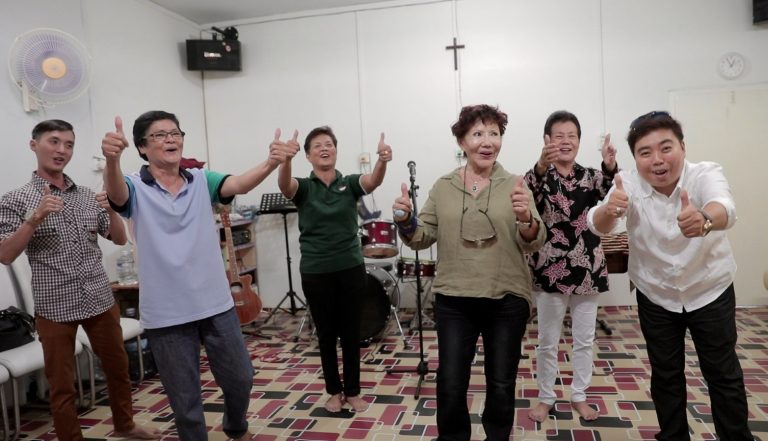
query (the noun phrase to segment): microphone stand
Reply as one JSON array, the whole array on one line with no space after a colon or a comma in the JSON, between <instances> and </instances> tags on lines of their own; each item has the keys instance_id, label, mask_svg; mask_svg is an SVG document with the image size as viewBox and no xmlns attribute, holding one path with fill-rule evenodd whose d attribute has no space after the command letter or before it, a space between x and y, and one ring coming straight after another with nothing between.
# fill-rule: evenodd
<instances>
[{"instance_id":1,"label":"microphone stand","mask_svg":"<svg viewBox=\"0 0 768 441\"><path fill-rule=\"evenodd\" d=\"M415 369L411 368L400 368L402 369L391 368L386 370L386 374L391 374L412 372L416 372L419 376L414 395L414 399L419 399L422 384L426 376L429 372L428 364L425 360L424 350L423 327L422 319L423 315L422 306L422 297L423 289L421 281L421 270L418 250L415 250L415 269L416 281L417 323L419 338L419 362ZM416 217L418 213L416 198L416 191L419 187L415 183L415 174L411 172L410 179L411 184L409 193L411 198L413 208L412 212L412 216Z\"/></svg>"}]
</instances>

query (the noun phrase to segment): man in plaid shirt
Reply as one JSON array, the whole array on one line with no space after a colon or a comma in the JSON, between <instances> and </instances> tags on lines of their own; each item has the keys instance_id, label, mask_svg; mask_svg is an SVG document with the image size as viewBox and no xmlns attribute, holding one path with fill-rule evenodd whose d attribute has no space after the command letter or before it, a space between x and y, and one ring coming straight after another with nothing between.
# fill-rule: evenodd
<instances>
[{"instance_id":1,"label":"man in plaid shirt","mask_svg":"<svg viewBox=\"0 0 768 441\"><path fill-rule=\"evenodd\" d=\"M37 156L37 168L27 184L4 195L0 201L0 263L10 264L25 250L32 270L32 287L35 306L36 327L44 353L46 377L50 385L50 405L57 437L61 440L83 440L75 404L76 391L74 383L74 354L77 329L82 325L105 372L116 436L143 439L158 439L160 433L134 424L127 355L125 351L119 320L119 308L115 302L102 261L102 254L97 242L98 234L119 245L126 244L127 237L122 220L108 205L105 193L96 194L89 188L77 185L63 171L73 156L75 137L72 125L62 120L48 120L35 125L29 147Z\"/></svg>"}]
</instances>

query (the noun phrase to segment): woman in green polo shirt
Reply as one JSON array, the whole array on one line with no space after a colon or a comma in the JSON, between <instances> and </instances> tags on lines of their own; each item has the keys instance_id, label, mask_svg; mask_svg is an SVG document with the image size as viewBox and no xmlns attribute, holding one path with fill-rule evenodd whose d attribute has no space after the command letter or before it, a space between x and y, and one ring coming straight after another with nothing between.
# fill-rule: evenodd
<instances>
[{"instance_id":1,"label":"woman in green polo shirt","mask_svg":"<svg viewBox=\"0 0 768 441\"><path fill-rule=\"evenodd\" d=\"M422 210L417 217L412 216L412 204L408 197L406 184L402 184L402 195L394 202L395 219L403 242L414 250L425 249L436 243L438 256L435 278L431 289L434 293L440 367L437 372L437 416L438 440L470 440L471 428L467 397L471 366L479 336L483 337L485 359L486 397L482 421L488 441L508 441L514 420L516 378L522 340L531 312L531 279L524 253L531 253L540 248L546 236L531 196L521 177L510 174L496 161L507 122L506 114L488 105L465 106L451 129L467 159L466 165L439 178L432 188Z\"/></svg>"},{"instance_id":2,"label":"woman in green polo shirt","mask_svg":"<svg viewBox=\"0 0 768 441\"><path fill-rule=\"evenodd\" d=\"M331 395L324 405L328 412L339 412L346 401L357 413L366 410L369 404L360 397L360 293L365 289L366 273L358 233L357 202L360 197L373 191L383 182L387 164L392 158L392 148L386 144L382 133L377 147L378 159L370 174L343 175L335 168L337 156L337 140L330 126L314 128L307 136L304 145L304 151L313 169L308 178L292 178L291 173L291 159L286 160L279 168L278 184L282 193L298 207L301 255L300 266L302 285L317 331L326 390ZM341 341L343 365L343 383L339 373L337 358L337 337ZM288 143L297 143L296 136Z\"/></svg>"}]
</instances>

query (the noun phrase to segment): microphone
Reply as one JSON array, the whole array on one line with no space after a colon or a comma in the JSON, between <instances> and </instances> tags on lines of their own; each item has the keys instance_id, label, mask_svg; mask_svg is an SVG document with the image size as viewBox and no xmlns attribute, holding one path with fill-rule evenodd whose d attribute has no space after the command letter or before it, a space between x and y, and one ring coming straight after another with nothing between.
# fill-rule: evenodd
<instances>
[{"instance_id":1,"label":"microphone","mask_svg":"<svg viewBox=\"0 0 768 441\"><path fill-rule=\"evenodd\" d=\"M414 177L416 174L416 165L414 161L409 161L407 164L409 171L411 177Z\"/></svg>"}]
</instances>

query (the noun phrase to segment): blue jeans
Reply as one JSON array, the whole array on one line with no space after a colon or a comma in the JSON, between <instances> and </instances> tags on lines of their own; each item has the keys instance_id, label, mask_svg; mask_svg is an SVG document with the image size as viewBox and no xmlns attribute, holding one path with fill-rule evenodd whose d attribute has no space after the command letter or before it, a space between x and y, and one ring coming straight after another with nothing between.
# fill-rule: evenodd
<instances>
[{"instance_id":1,"label":"blue jeans","mask_svg":"<svg viewBox=\"0 0 768 441\"><path fill-rule=\"evenodd\" d=\"M248 429L246 414L249 404L254 372L234 308L222 313L197 321L169 327L145 330L160 377L174 414L179 438L184 441L207 440L207 430L204 417L201 393L200 368L200 347L204 345L213 377L223 392L224 406L223 430L230 439L242 436Z\"/></svg>"},{"instance_id":2,"label":"blue jeans","mask_svg":"<svg viewBox=\"0 0 768 441\"><path fill-rule=\"evenodd\" d=\"M652 369L651 392L661 431L656 435L656 439L674 441L691 440L687 420L687 400L685 368L685 341L686 329L690 331L702 373L707 384L715 429L719 439L725 441L741 441L754 439L748 426L748 408L742 370L736 353L737 331L735 319L735 292L732 284L713 302L695 311L671 312L653 303L641 291L637 291L639 319Z\"/></svg>"},{"instance_id":3,"label":"blue jeans","mask_svg":"<svg viewBox=\"0 0 768 441\"><path fill-rule=\"evenodd\" d=\"M486 397L482 422L488 441L508 441L514 421L516 381L522 341L530 314L530 306L526 300L511 293L500 299L456 297L437 294L435 308L437 323L439 366L437 373L437 421L439 441L470 441L471 424L467 402L467 394L470 378L471 364L475 355L478 338L482 334L484 353L484 368L486 384Z\"/></svg>"}]
</instances>

